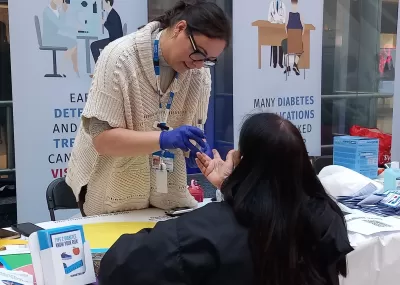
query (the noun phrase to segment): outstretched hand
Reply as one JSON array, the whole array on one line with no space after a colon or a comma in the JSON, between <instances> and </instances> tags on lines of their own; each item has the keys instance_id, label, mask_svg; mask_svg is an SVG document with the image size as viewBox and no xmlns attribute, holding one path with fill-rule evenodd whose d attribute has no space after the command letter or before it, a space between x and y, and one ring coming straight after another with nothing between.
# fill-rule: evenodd
<instances>
[{"instance_id":1,"label":"outstretched hand","mask_svg":"<svg viewBox=\"0 0 400 285\"><path fill-rule=\"evenodd\" d=\"M232 172L235 166L240 160L240 155L238 151L232 150L227 154L226 161L222 160L217 150L213 150L214 159L210 158L209 156L204 153L197 153L196 163L202 173L207 179L211 183L217 188L220 189L223 182Z\"/></svg>"}]
</instances>

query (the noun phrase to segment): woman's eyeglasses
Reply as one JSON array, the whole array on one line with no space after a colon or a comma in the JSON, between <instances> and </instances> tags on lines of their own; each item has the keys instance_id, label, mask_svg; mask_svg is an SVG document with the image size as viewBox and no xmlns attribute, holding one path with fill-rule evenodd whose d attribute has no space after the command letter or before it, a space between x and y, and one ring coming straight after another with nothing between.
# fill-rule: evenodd
<instances>
[{"instance_id":1,"label":"woman's eyeglasses","mask_svg":"<svg viewBox=\"0 0 400 285\"><path fill-rule=\"evenodd\" d=\"M217 58L213 57L209 57L203 52L199 50L193 36L192 32L189 32L189 33L188 37L191 43L193 50L193 52L188 56L195 62L201 62L201 60L204 64L204 67L210 67L215 66L216 62L217 62Z\"/></svg>"}]
</instances>

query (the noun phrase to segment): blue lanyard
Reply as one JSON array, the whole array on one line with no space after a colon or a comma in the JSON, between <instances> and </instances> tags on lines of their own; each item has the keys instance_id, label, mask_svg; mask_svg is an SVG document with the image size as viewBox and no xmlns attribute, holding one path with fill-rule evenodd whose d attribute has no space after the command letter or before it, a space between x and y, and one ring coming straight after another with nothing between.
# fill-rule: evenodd
<instances>
[{"instance_id":1,"label":"blue lanyard","mask_svg":"<svg viewBox=\"0 0 400 285\"><path fill-rule=\"evenodd\" d=\"M175 88L171 88L170 94L164 113L162 112L163 108L161 100L162 93L160 83L160 69L159 48L159 42L162 32L163 31L160 31L157 36L154 42L154 46L153 59L154 69L156 77L156 83L158 91L159 99L159 106L160 124L166 126L168 118L173 101L175 94L173 90ZM178 73L176 73L175 78L173 83L173 87L176 87L178 82Z\"/></svg>"}]
</instances>

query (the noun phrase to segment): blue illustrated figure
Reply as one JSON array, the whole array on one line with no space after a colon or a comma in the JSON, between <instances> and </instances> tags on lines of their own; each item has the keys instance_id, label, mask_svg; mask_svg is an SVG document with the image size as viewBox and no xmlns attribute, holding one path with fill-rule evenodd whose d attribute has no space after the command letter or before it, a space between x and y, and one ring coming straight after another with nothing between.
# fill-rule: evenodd
<instances>
[{"instance_id":1,"label":"blue illustrated figure","mask_svg":"<svg viewBox=\"0 0 400 285\"><path fill-rule=\"evenodd\" d=\"M67 27L66 22L66 15L68 8L68 4L61 0L51 0L49 5L44 9L43 14L43 43L48 46L63 47L68 49L65 53L65 58L70 59L72 62L74 70L79 77L77 46L76 34L71 28Z\"/></svg>"},{"instance_id":2,"label":"blue illustrated figure","mask_svg":"<svg viewBox=\"0 0 400 285\"><path fill-rule=\"evenodd\" d=\"M301 74L298 67L298 63L303 52L302 45L302 37L304 33L304 27L302 19L300 14L298 11L298 0L291 0L291 11L289 12L288 19L286 26L286 31L288 38L282 41L282 45L284 54L288 54L288 40L298 44L295 46L300 46L294 53L292 50L291 54L295 53L294 54L293 61L293 70L297 76ZM287 73L291 71L290 62L291 57L287 57L288 63L284 73Z\"/></svg>"},{"instance_id":3,"label":"blue illustrated figure","mask_svg":"<svg viewBox=\"0 0 400 285\"><path fill-rule=\"evenodd\" d=\"M107 30L109 34L109 38L104 39L96 41L91 44L91 51L95 62L97 62L100 55L100 51L105 48L108 44L117 39L121 38L123 35L123 29L121 19L119 15L113 7L114 3L114 0L102 0L104 9L108 14L107 18L104 22L104 26Z\"/></svg>"},{"instance_id":4,"label":"blue illustrated figure","mask_svg":"<svg viewBox=\"0 0 400 285\"><path fill-rule=\"evenodd\" d=\"M292 11L294 12L289 12L289 16L287 26L287 30L290 29L296 29L303 30L303 26L300 14L297 10L298 0L292 0Z\"/></svg>"}]
</instances>

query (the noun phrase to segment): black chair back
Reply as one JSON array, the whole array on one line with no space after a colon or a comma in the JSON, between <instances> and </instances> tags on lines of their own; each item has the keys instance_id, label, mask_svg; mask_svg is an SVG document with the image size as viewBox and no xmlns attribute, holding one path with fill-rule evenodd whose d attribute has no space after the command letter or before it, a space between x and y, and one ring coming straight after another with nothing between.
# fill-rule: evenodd
<instances>
[{"instance_id":1,"label":"black chair back","mask_svg":"<svg viewBox=\"0 0 400 285\"><path fill-rule=\"evenodd\" d=\"M51 221L55 221L55 210L72 209L78 209L79 207L74 194L72 190L66 183L64 178L57 178L49 184L46 193L46 198L51 219Z\"/></svg>"},{"instance_id":2,"label":"black chair back","mask_svg":"<svg viewBox=\"0 0 400 285\"><path fill-rule=\"evenodd\" d=\"M317 174L325 167L331 165L333 165L333 156L331 155L326 155L328 156L324 156L316 157L313 162L313 166L316 173Z\"/></svg>"}]
</instances>

